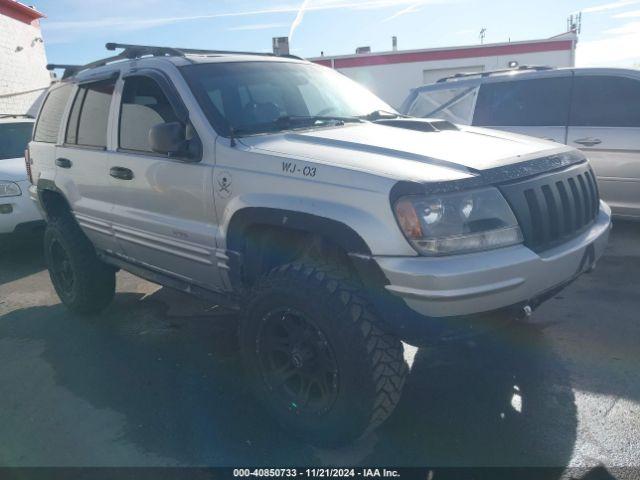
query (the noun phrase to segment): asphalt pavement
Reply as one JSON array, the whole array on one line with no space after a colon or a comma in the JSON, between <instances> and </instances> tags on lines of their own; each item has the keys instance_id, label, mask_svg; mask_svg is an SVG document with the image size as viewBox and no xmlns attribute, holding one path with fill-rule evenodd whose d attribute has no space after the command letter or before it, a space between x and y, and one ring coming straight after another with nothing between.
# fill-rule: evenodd
<instances>
[{"instance_id":1,"label":"asphalt pavement","mask_svg":"<svg viewBox=\"0 0 640 480\"><path fill-rule=\"evenodd\" d=\"M321 465L546 466L598 468L622 479L628 466L640 467L640 223L615 223L608 251L593 273L584 276L536 311L528 321L473 341L426 350L407 347L405 353L411 368L402 400L392 417L377 431L347 447L335 450L317 448L293 438L274 424L251 397L242 376L234 335L235 315L120 271L115 302L102 315L89 319L73 316L61 305L50 283L38 241L0 251L0 466L156 466Z\"/></svg>"}]
</instances>

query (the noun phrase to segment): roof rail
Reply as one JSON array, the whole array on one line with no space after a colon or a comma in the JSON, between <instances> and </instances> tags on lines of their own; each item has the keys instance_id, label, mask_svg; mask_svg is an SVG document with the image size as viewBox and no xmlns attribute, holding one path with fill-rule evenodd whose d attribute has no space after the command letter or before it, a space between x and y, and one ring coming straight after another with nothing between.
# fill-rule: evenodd
<instances>
[{"instance_id":1,"label":"roof rail","mask_svg":"<svg viewBox=\"0 0 640 480\"><path fill-rule=\"evenodd\" d=\"M459 73L439 79L436 83L443 83L450 80L455 80L472 77L478 76L482 78L497 74L525 71L538 71L551 70L555 67L547 66L528 66L525 65L514 68L502 69L483 72L479 72Z\"/></svg>"},{"instance_id":2,"label":"roof rail","mask_svg":"<svg viewBox=\"0 0 640 480\"><path fill-rule=\"evenodd\" d=\"M46 67L47 70L52 71L56 69L64 69L63 78L64 79L74 75L85 68L81 65L59 64L47 64Z\"/></svg>"},{"instance_id":3,"label":"roof rail","mask_svg":"<svg viewBox=\"0 0 640 480\"><path fill-rule=\"evenodd\" d=\"M238 51L215 50L169 47L152 46L114 43L110 42L105 45L106 49L112 51L118 49L124 49L120 54L130 58L137 58L148 55L157 56L184 56L189 54L202 55L210 54L214 55L219 54L237 54L267 56L274 56L274 53L269 53Z\"/></svg>"},{"instance_id":4,"label":"roof rail","mask_svg":"<svg viewBox=\"0 0 640 480\"><path fill-rule=\"evenodd\" d=\"M119 54L92 62L85 65L47 64L47 70L64 69L63 79L76 75L80 71L105 65L116 61L130 59L140 58L146 56L178 56L183 57L187 55L222 55L227 54L246 55L269 56L276 56L274 53L266 52L229 51L225 50L211 50L183 48L127 44L111 42L105 44L105 48L110 51L114 51L118 49L122 50ZM302 58L292 55L283 55L283 57L300 59Z\"/></svg>"}]
</instances>

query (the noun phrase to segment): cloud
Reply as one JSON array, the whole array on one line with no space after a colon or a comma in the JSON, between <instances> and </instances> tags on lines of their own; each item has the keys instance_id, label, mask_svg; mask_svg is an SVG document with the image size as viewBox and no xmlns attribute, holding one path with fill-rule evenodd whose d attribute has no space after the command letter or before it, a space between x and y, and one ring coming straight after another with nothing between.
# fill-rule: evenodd
<instances>
[{"instance_id":1,"label":"cloud","mask_svg":"<svg viewBox=\"0 0 640 480\"><path fill-rule=\"evenodd\" d=\"M228 31L242 31L261 30L272 29L286 27L289 25L286 23L265 23L263 24L253 24L243 25L235 27L231 27L226 29Z\"/></svg>"},{"instance_id":2,"label":"cloud","mask_svg":"<svg viewBox=\"0 0 640 480\"><path fill-rule=\"evenodd\" d=\"M100 29L121 30L131 30L149 28L184 22L210 19L214 19L294 13L298 14L301 10L299 5L283 5L274 7L231 12L217 13L183 16L151 17L146 16L141 18L123 17L103 17L96 19L84 19L65 21L47 21L43 26L49 31L88 31ZM353 10L368 10L385 9L402 6L411 6L416 4L416 0L315 0L306 5L304 13L315 11L348 9ZM419 4L451 3L460 0L422 0Z\"/></svg>"},{"instance_id":3,"label":"cloud","mask_svg":"<svg viewBox=\"0 0 640 480\"><path fill-rule=\"evenodd\" d=\"M586 13L593 13L606 11L616 9L622 8L627 6L640 3L640 0L619 0L614 2L603 4L585 8L579 11Z\"/></svg>"},{"instance_id":4,"label":"cloud","mask_svg":"<svg viewBox=\"0 0 640 480\"><path fill-rule=\"evenodd\" d=\"M619 27L605 31L606 37L600 39L588 41L579 41L576 53L576 63L578 67L597 66L610 66L631 67L635 64L640 61L640 52L633 46L640 45L640 22L631 22Z\"/></svg>"},{"instance_id":5,"label":"cloud","mask_svg":"<svg viewBox=\"0 0 640 480\"><path fill-rule=\"evenodd\" d=\"M640 35L640 21L636 21L634 22L630 22L619 27L610 29L604 31L605 34L612 35Z\"/></svg>"},{"instance_id":6,"label":"cloud","mask_svg":"<svg viewBox=\"0 0 640 480\"><path fill-rule=\"evenodd\" d=\"M633 10L635 11L630 11L617 14L613 15L613 18L631 18L640 17L640 10Z\"/></svg>"},{"instance_id":7,"label":"cloud","mask_svg":"<svg viewBox=\"0 0 640 480\"><path fill-rule=\"evenodd\" d=\"M425 2L419 2L411 5L405 8L400 10L392 15L382 20L382 23L384 23L392 20L401 16L405 15L409 13L413 13L419 11L419 7Z\"/></svg>"},{"instance_id":8,"label":"cloud","mask_svg":"<svg viewBox=\"0 0 640 480\"><path fill-rule=\"evenodd\" d=\"M296 29L301 24L304 17L305 12L309 5L310 0L303 0L303 1L297 13L295 18L290 27L289 34L289 41L291 42Z\"/></svg>"}]
</instances>

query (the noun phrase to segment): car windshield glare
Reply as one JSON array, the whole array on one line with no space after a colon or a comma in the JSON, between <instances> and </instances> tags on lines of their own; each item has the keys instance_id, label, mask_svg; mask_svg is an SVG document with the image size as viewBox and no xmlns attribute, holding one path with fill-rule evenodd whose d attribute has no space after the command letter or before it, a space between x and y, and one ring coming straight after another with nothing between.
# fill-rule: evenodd
<instances>
[{"instance_id":1,"label":"car windshield glare","mask_svg":"<svg viewBox=\"0 0 640 480\"><path fill-rule=\"evenodd\" d=\"M328 68L308 63L262 61L258 62L231 62L193 65L181 68L197 99L216 131L226 136L232 132L238 135L270 132L318 126L338 125L348 121L356 121L376 111L395 113L394 109L361 86L344 76Z\"/></svg>"},{"instance_id":2,"label":"car windshield glare","mask_svg":"<svg viewBox=\"0 0 640 480\"><path fill-rule=\"evenodd\" d=\"M30 122L21 122L17 123L0 123L0 160L23 157L27 145L31 137L33 124Z\"/></svg>"}]
</instances>

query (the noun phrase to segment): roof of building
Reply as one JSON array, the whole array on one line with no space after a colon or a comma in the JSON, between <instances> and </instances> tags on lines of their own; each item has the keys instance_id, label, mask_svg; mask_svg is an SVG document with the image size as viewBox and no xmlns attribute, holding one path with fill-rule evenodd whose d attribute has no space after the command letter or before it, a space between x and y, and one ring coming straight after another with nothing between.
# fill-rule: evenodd
<instances>
[{"instance_id":1,"label":"roof of building","mask_svg":"<svg viewBox=\"0 0 640 480\"><path fill-rule=\"evenodd\" d=\"M577 40L577 35L573 32L569 32L544 39L464 46L411 50L378 52L309 58L310 61L335 68L346 68L404 63L479 57L505 55L540 52L569 50L573 49Z\"/></svg>"},{"instance_id":2,"label":"roof of building","mask_svg":"<svg viewBox=\"0 0 640 480\"><path fill-rule=\"evenodd\" d=\"M15 0L0 0L0 14L14 19L27 24L32 24L45 16L45 15L34 8L26 5Z\"/></svg>"}]
</instances>

